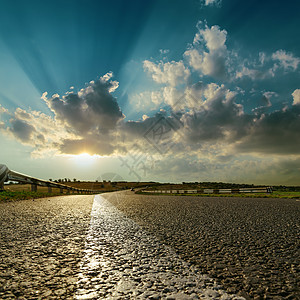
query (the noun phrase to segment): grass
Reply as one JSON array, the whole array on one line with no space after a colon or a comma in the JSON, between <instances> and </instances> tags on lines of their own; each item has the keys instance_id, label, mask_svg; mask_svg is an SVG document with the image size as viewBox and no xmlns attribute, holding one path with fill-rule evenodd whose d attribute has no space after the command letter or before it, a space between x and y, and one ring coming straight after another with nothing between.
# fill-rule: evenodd
<instances>
[{"instance_id":1,"label":"grass","mask_svg":"<svg viewBox=\"0 0 300 300\"><path fill-rule=\"evenodd\" d=\"M38 186L36 192L32 192L31 189L31 185L29 184L16 184L14 185L5 185L5 189L4 191L0 191L0 201L11 201L20 200L33 199L49 197L57 196L66 195L66 190L64 190L64 194L60 193L60 189L58 188L52 188L52 193L49 193L47 187L42 187ZM79 193L75 193L76 196ZM71 192L70 196L72 194L72 190Z\"/></svg>"},{"instance_id":2,"label":"grass","mask_svg":"<svg viewBox=\"0 0 300 300\"><path fill-rule=\"evenodd\" d=\"M277 198L285 198L294 199L299 198L300 200L300 192L287 192L279 191L275 191L270 195L272 195Z\"/></svg>"},{"instance_id":3,"label":"grass","mask_svg":"<svg viewBox=\"0 0 300 300\"><path fill-rule=\"evenodd\" d=\"M51 193L39 191L35 192L27 191L1 191L0 194L0 201L5 201L20 200L33 199L49 197L61 195L60 193Z\"/></svg>"},{"instance_id":4,"label":"grass","mask_svg":"<svg viewBox=\"0 0 300 300\"><path fill-rule=\"evenodd\" d=\"M73 195L72 191L68 194L66 190L63 190L63 194L61 193L59 188L52 188L52 193L48 193L48 187L44 187L38 186L36 192L31 192L31 184L9 184L4 186L4 191L0 191L0 201L11 201L42 198L56 196L69 195ZM83 182L68 183L65 184L75 188L86 189L93 189L98 191L102 193L106 192L110 192L120 190L126 187L125 183L119 184L119 186L113 186L109 183L101 184L103 183ZM74 195L78 195L80 194L75 192Z\"/></svg>"},{"instance_id":5,"label":"grass","mask_svg":"<svg viewBox=\"0 0 300 300\"><path fill-rule=\"evenodd\" d=\"M186 193L182 194L172 193L149 193L141 191L138 191L137 194L153 195L168 196L187 196L208 197L230 197L251 198L272 198L293 199L300 199L300 192L288 192L274 191L274 192L270 194L266 193L240 193L212 194L198 194Z\"/></svg>"},{"instance_id":6,"label":"grass","mask_svg":"<svg viewBox=\"0 0 300 300\"><path fill-rule=\"evenodd\" d=\"M15 185L5 185L5 191L0 192L0 201L22 200L27 199L33 199L49 197L56 196L61 196L60 189L56 188L52 188L52 193L48 193L48 187L38 187L38 192L31 192L31 186L28 184L19 184ZM236 193L232 194L228 193L224 194L191 194L187 193L183 194L159 193L145 193L142 191L138 191L137 194L153 195L172 196L186 196L209 197L230 197L253 198L275 198L296 199L300 199L300 192L275 191L271 194L263 193ZM101 191L102 192L112 191L108 186ZM63 195L67 195L65 190Z\"/></svg>"}]
</instances>

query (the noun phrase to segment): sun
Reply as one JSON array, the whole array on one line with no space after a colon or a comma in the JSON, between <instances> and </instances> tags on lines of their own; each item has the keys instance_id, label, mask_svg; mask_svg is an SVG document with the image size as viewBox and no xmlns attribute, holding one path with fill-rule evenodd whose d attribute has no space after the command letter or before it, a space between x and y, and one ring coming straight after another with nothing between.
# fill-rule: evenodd
<instances>
[{"instance_id":1,"label":"sun","mask_svg":"<svg viewBox=\"0 0 300 300\"><path fill-rule=\"evenodd\" d=\"M77 155L78 158L81 159L90 159L92 157L89 153L85 152L82 153Z\"/></svg>"},{"instance_id":2,"label":"sun","mask_svg":"<svg viewBox=\"0 0 300 300\"><path fill-rule=\"evenodd\" d=\"M97 158L101 157L97 155L92 155L88 154L90 153L84 152L77 155L72 155L71 160L74 162L79 165L86 166L93 164Z\"/></svg>"}]
</instances>

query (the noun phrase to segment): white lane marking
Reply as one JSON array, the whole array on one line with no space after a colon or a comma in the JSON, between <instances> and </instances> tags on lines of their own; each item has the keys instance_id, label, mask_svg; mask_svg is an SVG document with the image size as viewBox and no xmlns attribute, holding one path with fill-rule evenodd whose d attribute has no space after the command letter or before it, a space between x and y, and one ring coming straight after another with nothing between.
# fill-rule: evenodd
<instances>
[{"instance_id":1,"label":"white lane marking","mask_svg":"<svg viewBox=\"0 0 300 300\"><path fill-rule=\"evenodd\" d=\"M170 248L165 246L155 237L146 232L142 228L112 205L100 195L95 195L91 216L91 220L85 248L85 255L82 261L77 290L76 299L245 299L234 295L229 295L212 279L205 275L202 275L196 267L184 261Z\"/></svg>"}]
</instances>

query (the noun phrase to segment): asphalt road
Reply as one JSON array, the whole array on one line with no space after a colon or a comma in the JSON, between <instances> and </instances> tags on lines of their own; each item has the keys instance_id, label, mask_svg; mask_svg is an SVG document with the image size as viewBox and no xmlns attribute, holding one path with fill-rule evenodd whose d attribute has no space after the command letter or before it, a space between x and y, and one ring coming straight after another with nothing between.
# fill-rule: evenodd
<instances>
[{"instance_id":1,"label":"asphalt road","mask_svg":"<svg viewBox=\"0 0 300 300\"><path fill-rule=\"evenodd\" d=\"M123 194L110 195L109 201L129 217L173 249L185 260L190 262L199 267L201 272L217 279L220 284L230 293L238 293L249 299L300 299L299 287L300 283L299 264L300 202L294 199L290 200L286 199L215 198L164 196L151 196L128 194Z\"/></svg>"},{"instance_id":2,"label":"asphalt road","mask_svg":"<svg viewBox=\"0 0 300 300\"><path fill-rule=\"evenodd\" d=\"M0 203L0 299L72 299L77 288L78 274L85 244L86 234L89 227L91 210L94 196L65 196L46 199L30 200Z\"/></svg>"},{"instance_id":3,"label":"asphalt road","mask_svg":"<svg viewBox=\"0 0 300 300\"><path fill-rule=\"evenodd\" d=\"M94 201L94 196L65 196L46 199L17 201L0 204L0 299L199 299L199 296L208 299L239 299L235 294L251 299L299 299L299 232L300 202L295 200L277 199L205 198L169 196L148 196L136 195L132 192L106 193Z\"/></svg>"}]
</instances>

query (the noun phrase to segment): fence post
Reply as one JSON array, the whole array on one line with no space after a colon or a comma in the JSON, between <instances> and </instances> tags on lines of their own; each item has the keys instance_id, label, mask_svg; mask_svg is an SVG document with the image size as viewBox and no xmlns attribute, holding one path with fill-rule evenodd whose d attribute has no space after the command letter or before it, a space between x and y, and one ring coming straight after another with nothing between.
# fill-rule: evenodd
<instances>
[{"instance_id":1,"label":"fence post","mask_svg":"<svg viewBox=\"0 0 300 300\"><path fill-rule=\"evenodd\" d=\"M60 188L60 193L63 194L63 188Z\"/></svg>"},{"instance_id":2,"label":"fence post","mask_svg":"<svg viewBox=\"0 0 300 300\"><path fill-rule=\"evenodd\" d=\"M50 186L48 186L48 193L52 193L52 187Z\"/></svg>"},{"instance_id":3,"label":"fence post","mask_svg":"<svg viewBox=\"0 0 300 300\"><path fill-rule=\"evenodd\" d=\"M37 192L37 185L35 184L31 184L31 192Z\"/></svg>"},{"instance_id":4,"label":"fence post","mask_svg":"<svg viewBox=\"0 0 300 300\"><path fill-rule=\"evenodd\" d=\"M6 165L0 164L0 191L3 190L4 190L4 183L6 180L8 175L8 171L9 171Z\"/></svg>"}]
</instances>

